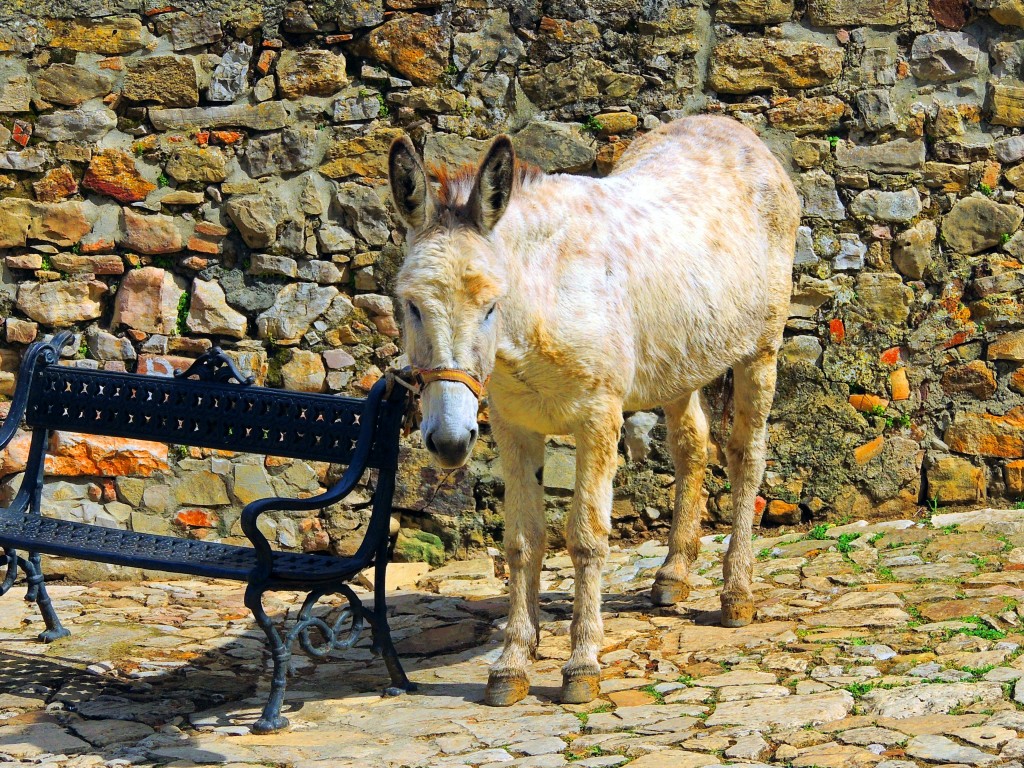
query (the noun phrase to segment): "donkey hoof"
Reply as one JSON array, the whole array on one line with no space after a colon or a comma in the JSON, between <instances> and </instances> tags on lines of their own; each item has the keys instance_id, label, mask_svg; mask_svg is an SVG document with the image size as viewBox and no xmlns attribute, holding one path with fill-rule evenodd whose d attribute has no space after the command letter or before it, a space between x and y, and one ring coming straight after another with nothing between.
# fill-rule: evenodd
<instances>
[{"instance_id":1,"label":"donkey hoof","mask_svg":"<svg viewBox=\"0 0 1024 768\"><path fill-rule=\"evenodd\" d=\"M560 698L562 704L582 704L591 702L598 697L600 690L600 674L580 674L570 677L564 674Z\"/></svg>"},{"instance_id":2,"label":"donkey hoof","mask_svg":"<svg viewBox=\"0 0 1024 768\"><path fill-rule=\"evenodd\" d=\"M524 699L529 694L529 680L524 676L504 676L498 677L490 676L485 691L485 704L497 707L505 707L510 706Z\"/></svg>"},{"instance_id":3,"label":"donkey hoof","mask_svg":"<svg viewBox=\"0 0 1024 768\"><path fill-rule=\"evenodd\" d=\"M262 716L253 723L251 729L253 734L268 734L288 728L289 724L289 720L285 716L278 715L273 717Z\"/></svg>"},{"instance_id":4,"label":"donkey hoof","mask_svg":"<svg viewBox=\"0 0 1024 768\"><path fill-rule=\"evenodd\" d=\"M651 594L651 600L654 605L659 606L671 606L688 598L690 591L689 585L685 582L663 582L655 581L652 587Z\"/></svg>"},{"instance_id":5,"label":"donkey hoof","mask_svg":"<svg viewBox=\"0 0 1024 768\"><path fill-rule=\"evenodd\" d=\"M722 595L721 599L722 611L722 626L729 628L735 628L749 625L753 620L755 612L755 607L752 599L742 596L732 596Z\"/></svg>"}]
</instances>

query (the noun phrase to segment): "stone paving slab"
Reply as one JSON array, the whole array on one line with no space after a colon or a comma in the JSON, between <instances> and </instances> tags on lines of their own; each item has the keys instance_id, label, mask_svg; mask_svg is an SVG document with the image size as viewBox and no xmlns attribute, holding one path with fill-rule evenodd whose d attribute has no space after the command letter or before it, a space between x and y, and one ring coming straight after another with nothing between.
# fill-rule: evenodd
<instances>
[{"instance_id":1,"label":"stone paving slab","mask_svg":"<svg viewBox=\"0 0 1024 768\"><path fill-rule=\"evenodd\" d=\"M235 583L154 579L139 583L53 584L51 593L73 636L47 646L33 641L40 623L33 606L13 595L0 603L0 763L78 767L230 765L234 768L444 768L583 767L694 768L724 765L764 768L917 768L934 765L1019 766L1024 757L1024 634L1022 627L1024 570L1013 554L1024 546L1024 510L942 515L940 528L927 521L859 522L809 536L798 531L757 542L759 620L743 629L717 627L722 552L727 542L706 536L694 570L690 599L670 609L654 609L645 594L666 551L659 541L613 552L606 572L602 698L587 705L559 705L560 665L567 657L573 569L563 552L551 554L543 575L542 634L529 697L514 708L492 709L481 704L488 666L499 654L507 604L502 563L484 557L427 572L421 567L396 567L389 599L395 633L418 693L384 699L385 672L363 638L349 653L322 664L295 653L285 708L292 730L269 736L249 733L266 695L269 659ZM300 600L282 592L269 599L269 609L281 622L294 619ZM317 609L327 614L342 605L329 600Z\"/></svg>"}]
</instances>

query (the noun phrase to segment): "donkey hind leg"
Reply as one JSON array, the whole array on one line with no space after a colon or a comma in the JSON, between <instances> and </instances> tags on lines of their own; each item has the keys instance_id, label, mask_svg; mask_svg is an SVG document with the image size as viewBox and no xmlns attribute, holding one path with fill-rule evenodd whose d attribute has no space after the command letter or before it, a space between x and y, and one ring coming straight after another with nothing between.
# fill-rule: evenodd
<instances>
[{"instance_id":1,"label":"donkey hind leg","mask_svg":"<svg viewBox=\"0 0 1024 768\"><path fill-rule=\"evenodd\" d=\"M46 589L40 554L36 552L30 552L28 557L21 560L22 566L26 574L28 587L26 594L26 600L37 603L46 628L37 638L44 643L50 643L56 640L70 635L70 631L63 626L53 606Z\"/></svg>"},{"instance_id":2,"label":"donkey hind leg","mask_svg":"<svg viewBox=\"0 0 1024 768\"><path fill-rule=\"evenodd\" d=\"M754 558L753 554L752 533L755 499L764 474L767 437L767 420L775 392L777 351L773 348L735 367L734 424L726 447L728 471L732 487L734 521L729 546L723 562L724 585L721 600L723 625L729 627L745 626L753 620L755 611L751 586Z\"/></svg>"},{"instance_id":3,"label":"donkey hind leg","mask_svg":"<svg viewBox=\"0 0 1024 768\"><path fill-rule=\"evenodd\" d=\"M609 550L608 539L610 531L613 481L617 466L617 445L622 422L621 404L617 404L614 413L600 414L576 433L577 451L577 476L574 496L567 523L567 545L575 570L575 592L570 630L571 648L570 658L563 667L562 703L587 703L599 695L600 672L598 656L603 640L603 625L601 611L601 572Z\"/></svg>"},{"instance_id":4,"label":"donkey hind leg","mask_svg":"<svg viewBox=\"0 0 1024 768\"><path fill-rule=\"evenodd\" d=\"M538 592L546 538L543 499L544 435L506 424L494 413L491 423L506 475L504 548L510 571L509 590L510 605L503 652L490 669L484 702L493 706L508 706L526 697L529 693L528 666L538 643L539 629Z\"/></svg>"},{"instance_id":5,"label":"donkey hind leg","mask_svg":"<svg viewBox=\"0 0 1024 768\"><path fill-rule=\"evenodd\" d=\"M709 425L698 390L665 406L669 448L675 465L675 503L668 544L669 552L666 561L657 573L651 596L654 605L671 605L686 599L690 590L687 580L689 570L698 553L701 512L704 505L703 484L705 473Z\"/></svg>"},{"instance_id":6,"label":"donkey hind leg","mask_svg":"<svg viewBox=\"0 0 1024 768\"><path fill-rule=\"evenodd\" d=\"M273 662L273 673L269 698L263 710L260 718L256 720L252 727L253 733L262 734L274 732L288 727L290 721L280 714L285 692L287 670L291 655L290 646L285 643L273 622L267 614L262 605L263 588L259 585L249 584L246 589L244 601L247 608L252 612L257 623L266 635Z\"/></svg>"}]
</instances>

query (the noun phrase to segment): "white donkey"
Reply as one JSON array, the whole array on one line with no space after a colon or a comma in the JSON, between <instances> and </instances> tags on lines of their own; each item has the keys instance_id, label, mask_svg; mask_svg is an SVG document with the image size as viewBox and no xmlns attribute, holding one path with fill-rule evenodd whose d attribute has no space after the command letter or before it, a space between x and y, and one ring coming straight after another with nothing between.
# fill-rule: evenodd
<instances>
[{"instance_id":1,"label":"white donkey","mask_svg":"<svg viewBox=\"0 0 1024 768\"><path fill-rule=\"evenodd\" d=\"M788 313L799 201L786 172L754 133L731 119L702 116L679 119L636 139L606 179L546 174L517 162L508 136L497 137L478 168L431 169L440 190L435 191L409 139L394 142L389 159L391 193L407 232L407 251L395 291L403 305L405 349L422 376L422 435L426 446L445 468L463 465L475 444L480 384L490 375L491 425L501 458L505 483L505 551L510 567L510 611L503 653L490 670L485 702L508 706L528 695L528 664L538 641L538 594L545 540L542 475L546 434L573 434L576 442L577 478L565 536L576 573L570 658L563 668L562 702L584 703L598 696L602 642L601 571L607 554L617 449L624 411L663 407L676 471L676 493L667 560L657 573L652 600L667 606L688 597L687 572L697 553L709 429L699 389L733 367L735 382L734 424L726 451L734 509L733 533L724 563L722 624L734 627L752 622L752 518L765 463L766 423L775 390L777 353Z\"/></svg>"}]
</instances>

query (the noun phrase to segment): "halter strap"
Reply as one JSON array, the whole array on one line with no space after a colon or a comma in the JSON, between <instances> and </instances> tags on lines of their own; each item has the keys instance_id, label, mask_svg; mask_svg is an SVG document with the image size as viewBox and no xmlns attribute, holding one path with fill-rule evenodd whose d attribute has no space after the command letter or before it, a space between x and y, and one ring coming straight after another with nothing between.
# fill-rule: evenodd
<instances>
[{"instance_id":1,"label":"halter strap","mask_svg":"<svg viewBox=\"0 0 1024 768\"><path fill-rule=\"evenodd\" d=\"M415 368L414 370L419 382L421 389L436 381L448 381L461 383L470 390L479 401L484 393L489 377L483 380L478 379L466 370L455 368L435 368L431 369Z\"/></svg>"}]
</instances>

